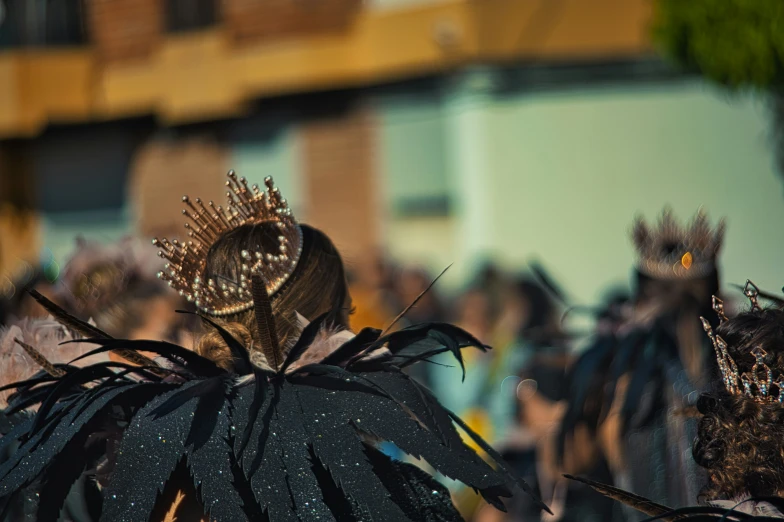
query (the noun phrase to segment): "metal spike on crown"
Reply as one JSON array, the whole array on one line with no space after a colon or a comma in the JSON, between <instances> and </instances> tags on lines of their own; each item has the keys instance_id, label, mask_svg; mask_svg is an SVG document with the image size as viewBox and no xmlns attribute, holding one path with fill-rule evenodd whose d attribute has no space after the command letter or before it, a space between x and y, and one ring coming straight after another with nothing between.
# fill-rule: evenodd
<instances>
[{"instance_id":1,"label":"metal spike on crown","mask_svg":"<svg viewBox=\"0 0 784 522\"><path fill-rule=\"evenodd\" d=\"M183 196L182 200L187 207L181 211L190 221L184 224L190 239L184 242L154 238L153 244L160 247L159 256L167 260L164 271L158 273L158 277L164 280L201 311L212 316L222 316L234 314L252 308L253 304L249 281L254 273L262 274L270 297L279 290L295 270L302 251L302 232L291 211L270 177L264 179L266 190L261 190L256 184L249 187L245 178L239 177L231 170L226 181L228 202L225 209L209 201L205 207L201 199ZM224 280L209 274L205 274L206 258L211 246L224 234L246 224L256 224L271 223L278 228L278 246L275 252L263 252L260 245L255 251L241 251L243 262L239 281Z\"/></svg>"},{"instance_id":2,"label":"metal spike on crown","mask_svg":"<svg viewBox=\"0 0 784 522\"><path fill-rule=\"evenodd\" d=\"M758 287L752 282L748 279L743 291L744 295L749 299L752 309L752 311L759 311L762 309L760 306L758 301L759 291Z\"/></svg>"},{"instance_id":3,"label":"metal spike on crown","mask_svg":"<svg viewBox=\"0 0 784 522\"><path fill-rule=\"evenodd\" d=\"M638 257L638 269L649 276L662 279L691 279L703 277L715 271L716 258L721 247L725 230L724 219L712 230L705 212L701 208L692 221L690 226L682 228L673 216L671 209L665 208L660 216L657 228L649 227L643 219L639 218L635 222L632 235Z\"/></svg>"},{"instance_id":4,"label":"metal spike on crown","mask_svg":"<svg viewBox=\"0 0 784 522\"><path fill-rule=\"evenodd\" d=\"M714 295L712 298L712 309L717 315L721 324L725 322L728 321L728 317L726 315L723 301Z\"/></svg>"},{"instance_id":5,"label":"metal spike on crown","mask_svg":"<svg viewBox=\"0 0 784 522\"><path fill-rule=\"evenodd\" d=\"M768 353L758 345L748 353L754 357L754 362L750 372L740 373L738 366L728 351L728 345L722 337L714 333L710 324L705 318L700 317L704 329L713 346L725 388L731 394L742 394L760 403L769 402L784 403L784 376L780 375L774 379L773 372L765 362ZM752 313L763 311L758 302L759 289L748 279L743 293L750 301ZM713 295L712 302L712 307L717 314L721 323L728 321L724 311L723 301ZM777 393L772 393L774 386Z\"/></svg>"}]
</instances>

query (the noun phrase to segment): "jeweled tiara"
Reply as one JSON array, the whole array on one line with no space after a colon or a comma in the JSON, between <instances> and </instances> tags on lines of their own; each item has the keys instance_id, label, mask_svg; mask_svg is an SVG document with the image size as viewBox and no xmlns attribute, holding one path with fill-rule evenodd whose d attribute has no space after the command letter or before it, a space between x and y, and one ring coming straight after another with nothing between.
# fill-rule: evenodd
<instances>
[{"instance_id":1,"label":"jeweled tiara","mask_svg":"<svg viewBox=\"0 0 784 522\"><path fill-rule=\"evenodd\" d=\"M735 361L729 353L726 341L720 336L714 333L710 324L705 318L701 317L703 327L713 345L724 386L730 394L742 394L759 402L784 402L784 376L779 375L774 379L773 371L765 364L766 351L759 346L752 349L749 353L754 357L755 361L750 372L741 373ZM759 290L751 281L747 281L744 292L751 304L751 312L758 312L762 310L758 302ZM728 321L722 301L714 296L713 301L713 309L717 313L720 323Z\"/></svg>"},{"instance_id":2,"label":"jeweled tiara","mask_svg":"<svg viewBox=\"0 0 784 522\"><path fill-rule=\"evenodd\" d=\"M249 187L245 178L238 178L233 171L229 171L226 183L228 203L225 209L209 201L206 206L199 198L192 200L186 195L181 199L187 206L182 212L191 222L184 225L188 232L189 240L183 242L176 240L154 239L153 244L160 247L159 255L168 261L163 271L157 274L201 311L212 316L222 316L234 314L254 307L250 286L251 274L259 274L263 277L269 296L275 294L292 275L300 258L302 250L302 232L295 220L289 207L270 177L265 179L266 190L262 190L256 185ZM206 258L211 246L226 233L243 225L269 223L278 228L277 250L272 252L262 250L260 245L253 251L242 251L241 274L238 281L221 279L211 274L205 274Z\"/></svg>"}]
</instances>

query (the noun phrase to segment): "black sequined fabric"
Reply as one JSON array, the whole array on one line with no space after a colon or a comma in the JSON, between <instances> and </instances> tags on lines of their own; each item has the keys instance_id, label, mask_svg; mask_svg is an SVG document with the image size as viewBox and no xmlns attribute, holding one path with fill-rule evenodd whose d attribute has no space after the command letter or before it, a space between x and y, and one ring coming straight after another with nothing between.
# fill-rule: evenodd
<instances>
[{"instance_id":1,"label":"black sequined fabric","mask_svg":"<svg viewBox=\"0 0 784 522\"><path fill-rule=\"evenodd\" d=\"M368 448L367 453L375 471L389 492L393 501L401 507L410 520L421 522L462 522L463 518L452 504L449 491L431 476L419 468L410 464L395 461L373 448Z\"/></svg>"},{"instance_id":2,"label":"black sequined fabric","mask_svg":"<svg viewBox=\"0 0 784 522\"><path fill-rule=\"evenodd\" d=\"M444 350L459 354L460 348L480 344L468 334L450 325L425 325L402 330L384 337L377 330L365 331L317 363L293 366L296 359L307 353L307 345L291 351L279 372L256 369L246 376L228 372L196 354L164 342L97 340L105 348L153 352L173 363L165 372L176 372L176 379L119 363L102 363L82 368L68 367L65 376L40 380L27 403L40 403L38 413L11 430L14 436L0 440L7 459L0 464L0 500L36 514L38 520L56 520L61 506L68 506L69 495L86 502L101 522L140 522L164 512L173 486L189 491L210 522L264 521L387 521L444 522L461 520L445 488L420 468L392 460L375 449L377 442L389 442L444 475L476 489L490 503L502 509L502 499L528 488L474 432L466 433L496 461L489 464L464 443L455 425L466 426L401 369ZM103 487L98 498L74 489L91 474L100 476ZM43 501L24 502L30 490Z\"/></svg>"}]
</instances>

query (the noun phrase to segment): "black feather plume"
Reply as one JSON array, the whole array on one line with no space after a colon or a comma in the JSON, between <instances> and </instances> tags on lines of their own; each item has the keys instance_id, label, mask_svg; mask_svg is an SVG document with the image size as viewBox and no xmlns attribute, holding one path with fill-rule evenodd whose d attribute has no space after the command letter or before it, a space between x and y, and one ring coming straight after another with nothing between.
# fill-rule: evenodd
<instances>
[{"instance_id":1,"label":"black feather plume","mask_svg":"<svg viewBox=\"0 0 784 522\"><path fill-rule=\"evenodd\" d=\"M224 328L203 314L192 314L198 316L200 319L208 324L217 331L230 350L235 364L236 371L241 374L246 374L251 372L252 364L248 351L241 343ZM178 313L193 313L191 312L178 310Z\"/></svg>"},{"instance_id":2,"label":"black feather plume","mask_svg":"<svg viewBox=\"0 0 784 522\"><path fill-rule=\"evenodd\" d=\"M274 370L278 370L282 363L282 355L280 349L270 297L267 292L265 283L261 275L255 273L252 277L252 294L258 332L262 350L266 358L267 362Z\"/></svg>"},{"instance_id":3,"label":"black feather plume","mask_svg":"<svg viewBox=\"0 0 784 522\"><path fill-rule=\"evenodd\" d=\"M250 520L300 521L314 519L442 522L456 519L447 495L436 504L432 504L433 478L421 471L391 461L373 448L377 441L388 441L443 473L477 489L491 504L504 509L500 499L519 487L530 490L483 441L427 391L397 368L397 364L423 359L446 350L458 357L462 347L482 344L458 328L437 324L405 329L381 338L379 330L366 330L319 361L288 370L297 360L319 360L307 351L320 328L320 321L313 321L275 373L254 367L248 376L226 372L205 359L167 343L97 339L100 349L148 350L166 357L172 364L165 378L137 367L116 363L100 363L68 370L60 377L47 376L32 380L21 389L29 404L41 400L37 417L16 430L14 437L22 443L10 460L0 464L0 498L14 495L32 481L43 479L50 503L41 513L50 520L58 510L69 483L90 465L91 456L73 449L102 436L102 422L110 422L121 434L118 451L108 454L114 467L100 507L101 520L146 520L153 513L157 499L179 466L185 466L209 519L218 522ZM464 443L453 422L464 429L491 456L490 466ZM50 481L64 465L68 468L61 485ZM266 323L263 310L259 318L261 331Z\"/></svg>"},{"instance_id":4,"label":"black feather plume","mask_svg":"<svg viewBox=\"0 0 784 522\"><path fill-rule=\"evenodd\" d=\"M387 327L384 331L385 334L390 331L411 309L415 307L418 303L433 287L440 278L451 268L451 263L413 300L404 310L399 313Z\"/></svg>"},{"instance_id":5,"label":"black feather plume","mask_svg":"<svg viewBox=\"0 0 784 522\"><path fill-rule=\"evenodd\" d=\"M35 290L31 289L29 293L40 305L60 323L81 335L88 338L110 338L111 336L94 326L73 316Z\"/></svg>"},{"instance_id":6,"label":"black feather plume","mask_svg":"<svg viewBox=\"0 0 784 522\"><path fill-rule=\"evenodd\" d=\"M674 518L666 516L673 512L672 508L656 503L638 495L628 492L616 487L587 479L565 474L564 477L570 480L583 483L587 485L597 492L607 497L622 503L649 516L664 517L658 519L664 521L675 520L679 520L678 516Z\"/></svg>"}]
</instances>

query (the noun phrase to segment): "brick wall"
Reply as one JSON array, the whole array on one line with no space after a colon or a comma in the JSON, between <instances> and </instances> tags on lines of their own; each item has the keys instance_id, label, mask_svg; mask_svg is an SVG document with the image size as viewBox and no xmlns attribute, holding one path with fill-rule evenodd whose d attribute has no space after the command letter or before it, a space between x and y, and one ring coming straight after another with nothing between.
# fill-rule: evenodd
<instances>
[{"instance_id":1,"label":"brick wall","mask_svg":"<svg viewBox=\"0 0 784 522\"><path fill-rule=\"evenodd\" d=\"M186 194L192 197L199 197L206 201L212 200L223 205L225 201L225 175L229 168L229 151L225 146L209 138L187 138L180 141L152 140L140 148L131 166L129 194L136 222L136 229L141 236L150 238L158 236L185 238L184 219L181 213L182 208L181 197Z\"/></svg>"},{"instance_id":2,"label":"brick wall","mask_svg":"<svg viewBox=\"0 0 784 522\"><path fill-rule=\"evenodd\" d=\"M159 0L86 0L86 20L89 37L96 47L100 57L105 61L122 61L145 58L159 43L163 35L164 16L163 12L164 2Z\"/></svg>"},{"instance_id":3,"label":"brick wall","mask_svg":"<svg viewBox=\"0 0 784 522\"><path fill-rule=\"evenodd\" d=\"M362 5L362 0L317 0L313 1L293 0L221 0L221 17L232 37L237 41L272 39L296 35L334 30L339 30L347 25Z\"/></svg>"},{"instance_id":4,"label":"brick wall","mask_svg":"<svg viewBox=\"0 0 784 522\"><path fill-rule=\"evenodd\" d=\"M357 265L365 255L373 252L380 245L381 217L377 182L379 178L376 173L377 137L378 122L369 108L360 108L343 115L305 123L301 129L303 182L306 197L308 222L328 234L349 263Z\"/></svg>"}]
</instances>

